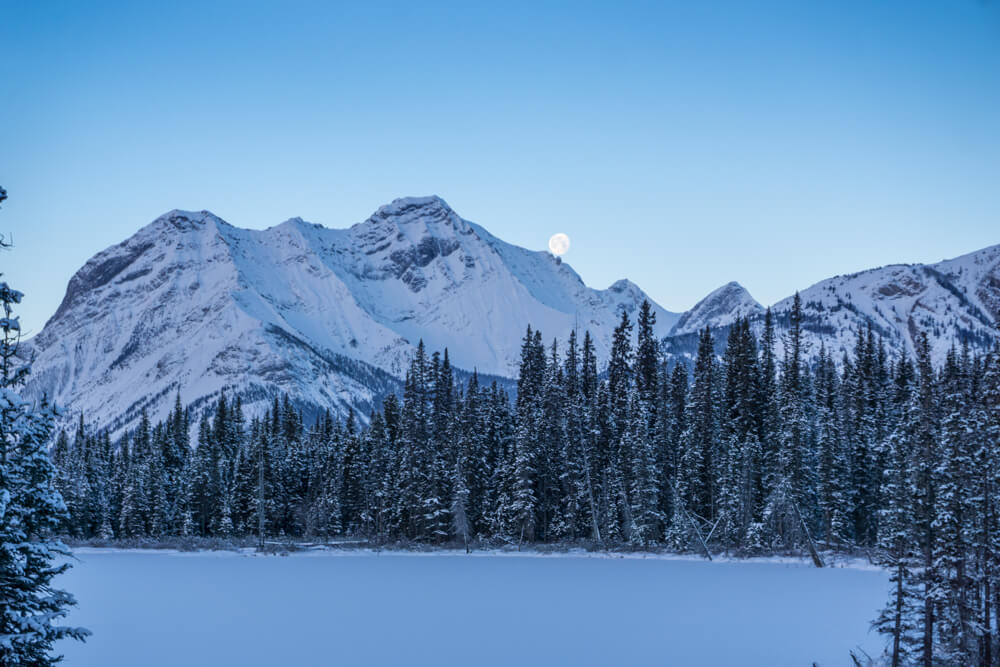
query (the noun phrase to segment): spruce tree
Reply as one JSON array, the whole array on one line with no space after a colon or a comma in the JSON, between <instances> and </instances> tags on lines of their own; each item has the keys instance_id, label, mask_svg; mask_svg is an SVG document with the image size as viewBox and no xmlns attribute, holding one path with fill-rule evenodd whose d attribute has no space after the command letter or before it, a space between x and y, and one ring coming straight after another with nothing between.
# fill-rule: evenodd
<instances>
[{"instance_id":1,"label":"spruce tree","mask_svg":"<svg viewBox=\"0 0 1000 667\"><path fill-rule=\"evenodd\" d=\"M771 309L766 308L762 335L761 333L758 390L758 431L762 446L763 469L761 483L761 496L765 498L770 496L778 484L781 475L779 457L779 417L776 350L775 349L776 337Z\"/></svg>"},{"instance_id":2,"label":"spruce tree","mask_svg":"<svg viewBox=\"0 0 1000 667\"><path fill-rule=\"evenodd\" d=\"M648 425L649 419L644 402L634 393L634 404L631 410L629 427L624 437L628 442L627 450L632 458L630 465L631 473L629 494L631 505L631 524L629 532L631 542L641 546L648 546L661 540L663 518L660 508L656 458Z\"/></svg>"},{"instance_id":3,"label":"spruce tree","mask_svg":"<svg viewBox=\"0 0 1000 667\"><path fill-rule=\"evenodd\" d=\"M717 480L715 476L715 461L718 445L718 411L719 401L718 372L711 330L707 326L700 334L692 387L687 404L686 429L681 438L681 450L679 468L677 475L677 486L681 499L688 505L688 511L707 520L714 520L717 497Z\"/></svg>"},{"instance_id":4,"label":"spruce tree","mask_svg":"<svg viewBox=\"0 0 1000 667\"><path fill-rule=\"evenodd\" d=\"M44 667L58 663L61 657L52 655L55 642L64 638L84 639L90 633L84 629L56 624L76 602L72 595L55 587L54 579L71 567L64 559L70 555L68 548L52 536L68 518L65 504L55 487L56 472L50 460L47 449L53 429L54 411L44 402L33 404L21 398L17 391L30 371L19 355L20 325L13 311L24 295L4 282L0 282L0 404L0 664ZM7 195L0 187L0 202Z\"/></svg>"},{"instance_id":5,"label":"spruce tree","mask_svg":"<svg viewBox=\"0 0 1000 667\"><path fill-rule=\"evenodd\" d=\"M948 354L942 376L941 459L935 471L937 490L935 498L933 525L936 533L933 556L938 585L933 593L939 607L938 630L942 639L936 651L937 655L955 664L971 664L974 645L970 634L973 612L969 578L969 531L974 505L970 494L973 477L970 436L971 430L968 418L969 398L968 359L952 348Z\"/></svg>"},{"instance_id":6,"label":"spruce tree","mask_svg":"<svg viewBox=\"0 0 1000 667\"><path fill-rule=\"evenodd\" d=\"M993 665L996 657L996 627L1000 618L1000 532L1000 519L997 508L1000 501L1000 352L995 348L987 357L984 363L981 388L982 399L977 444L974 453L973 465L977 473L975 498L978 504L977 521L973 534L973 541L979 563L982 593L980 599L977 625L980 629L979 652L981 665Z\"/></svg>"},{"instance_id":7,"label":"spruce tree","mask_svg":"<svg viewBox=\"0 0 1000 667\"><path fill-rule=\"evenodd\" d=\"M824 347L821 347L816 373L816 432L818 457L817 466L817 500L820 517L820 533L827 542L833 545L849 544L853 534L850 514L849 479L850 464L843 436L840 394L841 387L833 360Z\"/></svg>"},{"instance_id":8,"label":"spruce tree","mask_svg":"<svg viewBox=\"0 0 1000 667\"><path fill-rule=\"evenodd\" d=\"M541 429L542 417L542 402L546 362L539 332L533 332L529 326L522 345L520 369L518 380L517 413L517 422L512 464L510 503L511 527L516 533L517 542L534 541L538 522L538 506L539 502L538 483L539 448L537 435Z\"/></svg>"},{"instance_id":9,"label":"spruce tree","mask_svg":"<svg viewBox=\"0 0 1000 667\"><path fill-rule=\"evenodd\" d=\"M887 604L873 624L874 628L889 637L892 667L908 664L920 642L918 616L917 572L920 566L918 542L914 517L914 500L915 485L913 458L916 452L914 440L916 426L915 413L919 408L909 385L908 361L904 357L898 371L897 388L902 409L898 425L888 439L886 457L887 466L882 478L880 495L884 502L880 514L876 561L889 572L890 592Z\"/></svg>"},{"instance_id":10,"label":"spruce tree","mask_svg":"<svg viewBox=\"0 0 1000 667\"><path fill-rule=\"evenodd\" d=\"M938 394L931 362L929 344L926 334L921 334L916 341L916 378L912 412L914 449L914 523L921 556L921 567L919 581L921 586L919 615L921 639L920 662L924 667L933 667L934 660L935 595L939 584L934 560L937 549L938 532L935 520L935 513L937 505L937 469L940 459L938 436Z\"/></svg>"}]
</instances>

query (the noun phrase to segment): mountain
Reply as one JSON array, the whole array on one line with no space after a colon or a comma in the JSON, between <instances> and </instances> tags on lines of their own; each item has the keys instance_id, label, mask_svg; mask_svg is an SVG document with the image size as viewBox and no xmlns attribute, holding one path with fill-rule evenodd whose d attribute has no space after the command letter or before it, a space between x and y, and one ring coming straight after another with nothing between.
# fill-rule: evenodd
<instances>
[{"instance_id":1,"label":"mountain","mask_svg":"<svg viewBox=\"0 0 1000 667\"><path fill-rule=\"evenodd\" d=\"M179 391L183 403L199 408L223 391L240 396L249 415L259 412L283 391L303 410L355 411L364 419L388 392L399 390L410 356L421 338L430 351L447 348L456 368L510 378L516 373L521 340L528 325L563 341L574 327L591 330L599 358L606 359L621 307L633 313L647 296L625 279L604 290L589 289L569 265L553 255L508 244L459 216L439 197L398 199L349 229L331 229L296 218L262 231L236 228L209 212L170 211L125 241L94 256L72 277L60 307L30 344L35 357L29 394L47 393L57 404L117 431L130 425L145 407L153 419L163 417ZM680 317L654 304L659 335L666 335Z\"/></svg>"},{"instance_id":2,"label":"mountain","mask_svg":"<svg viewBox=\"0 0 1000 667\"><path fill-rule=\"evenodd\" d=\"M711 293L682 315L670 332L671 337L695 333L706 327L715 328L729 326L741 317L755 317L763 314L765 309L737 282L730 282Z\"/></svg>"},{"instance_id":3,"label":"mountain","mask_svg":"<svg viewBox=\"0 0 1000 667\"><path fill-rule=\"evenodd\" d=\"M589 289L568 264L548 253L512 246L458 215L439 197L402 198L378 209L369 219L345 229L331 229L295 218L265 230L238 229L209 212L170 211L125 241L94 256L70 280L63 302L41 332L27 343L36 357L28 395L47 395L71 414L86 413L89 420L119 431L133 423L145 408L154 420L163 417L177 394L197 411L223 391L241 397L248 414L259 414L278 394L287 393L306 414L329 408L343 415L352 410L364 420L389 392L398 392L415 345L422 339L430 352L446 348L460 376L474 370L507 382L516 375L521 340L528 325L564 342L573 327L591 332L600 362L606 360L621 308L633 314L647 294L625 279L604 290ZM822 344L839 360L852 352L858 333L869 327L884 339L888 353L913 352L917 333L927 332L937 363L956 342L983 351L995 343L1000 312L1000 245L931 265L894 265L824 280L802 291L805 354L814 360ZM682 315L653 304L664 355L669 363L693 359L699 330L710 327L721 355L729 327L740 317L748 317L759 335L765 311L738 282L719 287ZM792 297L772 305L780 356Z\"/></svg>"},{"instance_id":4,"label":"mountain","mask_svg":"<svg viewBox=\"0 0 1000 667\"><path fill-rule=\"evenodd\" d=\"M916 338L922 332L928 335L933 361L940 364L952 346L967 343L973 351L987 351L1000 340L1000 244L935 264L892 265L824 280L800 292L803 310L804 347L807 359L815 359L822 344L839 360L853 353L858 333L870 326L874 333L882 337L890 354L897 355L904 350L913 358ZM731 282L710 295L682 317L662 345L667 358L687 360L692 356L697 344L697 330L707 325L713 330L717 350L721 353L725 346L727 329L734 319L727 315L727 308L749 315L754 330L759 334L763 328L763 312L744 290ZM772 305L779 354L783 351L782 338L787 329L793 296Z\"/></svg>"}]
</instances>

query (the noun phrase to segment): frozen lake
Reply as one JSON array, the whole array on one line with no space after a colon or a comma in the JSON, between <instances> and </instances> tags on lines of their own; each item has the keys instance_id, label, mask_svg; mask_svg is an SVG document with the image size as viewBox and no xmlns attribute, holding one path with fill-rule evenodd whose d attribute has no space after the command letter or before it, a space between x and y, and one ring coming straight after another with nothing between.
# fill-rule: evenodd
<instances>
[{"instance_id":1,"label":"frozen lake","mask_svg":"<svg viewBox=\"0 0 1000 667\"><path fill-rule=\"evenodd\" d=\"M81 602L68 621L89 627L95 634L86 644L62 642L68 667L131 666L424 665L811 665L850 665L848 650L860 645L874 655L880 651L881 638L867 629L884 597L887 578L879 571L847 568L816 569L805 564L773 562L707 562L674 559L496 555L298 554L287 557L214 553L128 552L81 550L75 567L59 581Z\"/></svg>"}]
</instances>

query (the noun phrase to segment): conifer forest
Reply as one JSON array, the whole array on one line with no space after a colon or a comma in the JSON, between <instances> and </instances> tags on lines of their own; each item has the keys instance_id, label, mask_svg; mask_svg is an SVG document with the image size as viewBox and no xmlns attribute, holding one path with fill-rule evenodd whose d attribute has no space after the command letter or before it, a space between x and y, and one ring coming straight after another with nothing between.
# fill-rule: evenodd
<instances>
[{"instance_id":1,"label":"conifer forest","mask_svg":"<svg viewBox=\"0 0 1000 667\"><path fill-rule=\"evenodd\" d=\"M891 358L872 328L858 331L853 356L836 360L823 349L810 365L802 348L801 305L797 296L779 358L770 312L758 336L745 318L730 326L721 356L709 330L702 331L692 363L663 364L648 302L643 304L634 323L623 310L606 368L599 367L589 333L553 342L529 326L523 338L516 393L475 376L459 387L446 350L429 352L420 343L409 367L402 397L389 396L367 425L326 415L307 422L286 398L276 398L263 417L246 420L239 400L223 395L197 419L178 400L168 419L153 425L144 414L139 427L116 442L81 416L75 432L60 432L52 450L59 488L70 511L65 531L74 538L118 539L172 536L244 537L327 540L346 535L380 545L576 544L596 549L650 549L731 555L806 554L820 567L827 553L864 554L891 572L892 589L873 626L885 634L898 663L995 665L1000 596L1000 464L1000 355L978 356L954 346L941 367L933 367L926 338L919 338L915 355Z\"/></svg>"}]
</instances>

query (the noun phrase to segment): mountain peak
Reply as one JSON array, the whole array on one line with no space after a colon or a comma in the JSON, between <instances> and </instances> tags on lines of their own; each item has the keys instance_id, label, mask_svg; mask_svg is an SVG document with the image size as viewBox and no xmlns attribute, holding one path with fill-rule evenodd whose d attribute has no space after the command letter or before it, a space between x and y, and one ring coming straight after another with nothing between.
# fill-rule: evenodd
<instances>
[{"instance_id":1,"label":"mountain peak","mask_svg":"<svg viewBox=\"0 0 1000 667\"><path fill-rule=\"evenodd\" d=\"M670 335L677 335L693 333L707 326L716 327L726 326L735 322L738 318L763 312L763 308L742 285L735 281L731 281L713 291L682 316L672 330Z\"/></svg>"},{"instance_id":2,"label":"mountain peak","mask_svg":"<svg viewBox=\"0 0 1000 667\"><path fill-rule=\"evenodd\" d=\"M609 286L607 290L614 292L623 292L638 289L638 285L627 279L619 279Z\"/></svg>"},{"instance_id":3,"label":"mountain peak","mask_svg":"<svg viewBox=\"0 0 1000 667\"><path fill-rule=\"evenodd\" d=\"M427 216L458 216L442 197L435 195L426 196L397 198L388 204L381 206L372 217L389 218L400 218L402 222L411 222Z\"/></svg>"},{"instance_id":4,"label":"mountain peak","mask_svg":"<svg viewBox=\"0 0 1000 667\"><path fill-rule=\"evenodd\" d=\"M352 227L351 232L355 237L369 242L374 239L408 239L410 243L418 243L426 237L453 238L457 233L464 234L473 233L468 223L464 220L439 196L433 196L399 198L377 209L367 220Z\"/></svg>"},{"instance_id":5,"label":"mountain peak","mask_svg":"<svg viewBox=\"0 0 1000 667\"><path fill-rule=\"evenodd\" d=\"M181 232L191 231L202 227L208 222L222 222L220 218L208 210L192 211L177 209L172 209L153 220L147 227L158 229L169 228Z\"/></svg>"}]
</instances>

